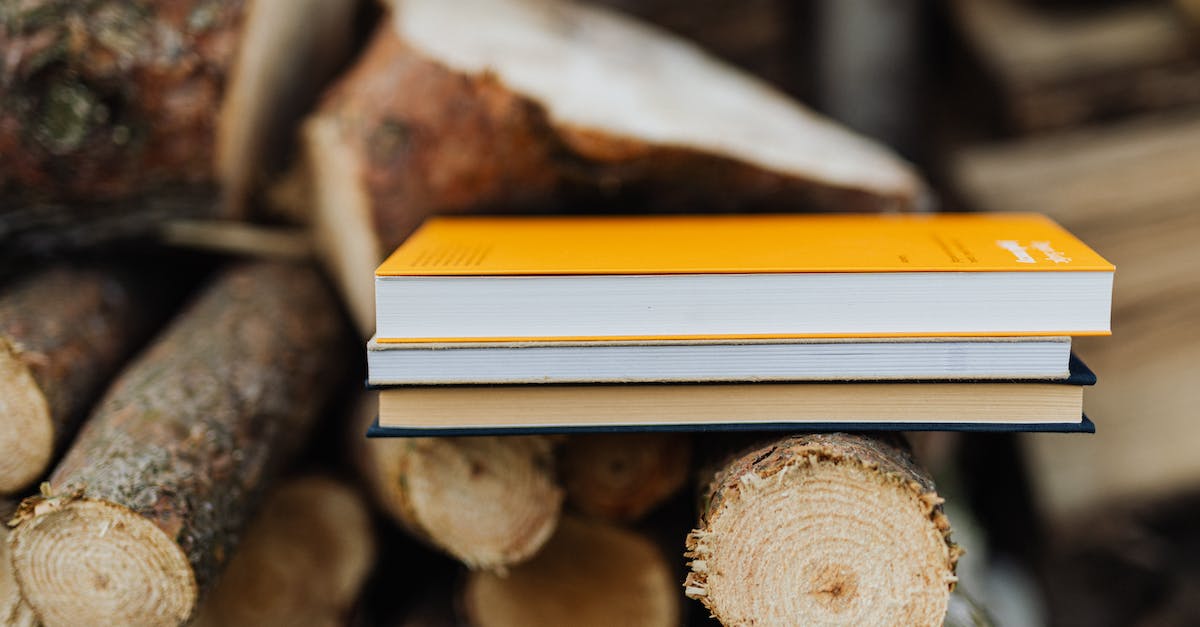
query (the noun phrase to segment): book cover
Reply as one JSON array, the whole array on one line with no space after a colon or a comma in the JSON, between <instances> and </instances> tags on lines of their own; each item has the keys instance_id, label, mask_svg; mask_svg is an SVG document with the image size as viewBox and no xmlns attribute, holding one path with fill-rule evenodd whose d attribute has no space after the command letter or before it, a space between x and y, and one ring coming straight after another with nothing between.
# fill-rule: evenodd
<instances>
[{"instance_id":1,"label":"book cover","mask_svg":"<svg viewBox=\"0 0 1200 627\"><path fill-rule=\"evenodd\" d=\"M375 276L709 274L832 272L963 272L1114 271L1114 266L1057 224L1040 214L876 214L548 217L445 217L429 219L378 268Z\"/></svg>"}]
</instances>

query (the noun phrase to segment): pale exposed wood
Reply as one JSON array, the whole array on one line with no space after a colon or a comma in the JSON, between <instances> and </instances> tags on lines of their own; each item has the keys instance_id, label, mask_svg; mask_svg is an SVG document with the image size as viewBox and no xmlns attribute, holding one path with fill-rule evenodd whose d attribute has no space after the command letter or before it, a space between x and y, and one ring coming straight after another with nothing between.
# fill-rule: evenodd
<instances>
[{"instance_id":1,"label":"pale exposed wood","mask_svg":"<svg viewBox=\"0 0 1200 627\"><path fill-rule=\"evenodd\" d=\"M594 521L585 521L568 517L563 520L554 536L540 553L528 562L514 567L505 576L487 572L469 572L464 586L461 603L466 622L474 627L554 627L562 625L606 627L612 625L669 627L679 624L681 595L668 561L656 545L637 533Z\"/></svg>"},{"instance_id":2,"label":"pale exposed wood","mask_svg":"<svg viewBox=\"0 0 1200 627\"><path fill-rule=\"evenodd\" d=\"M24 602L12 572L7 539L8 531L7 522L17 504L0 497L0 627L35 627L38 623L32 612L31 608Z\"/></svg>"},{"instance_id":3,"label":"pale exposed wood","mask_svg":"<svg viewBox=\"0 0 1200 627\"><path fill-rule=\"evenodd\" d=\"M227 569L203 604L193 625L197 627L250 626L310 627L344 625L376 557L374 531L369 510L359 493L349 486L325 477L308 477L291 481L276 489L250 524Z\"/></svg>"},{"instance_id":4,"label":"pale exposed wood","mask_svg":"<svg viewBox=\"0 0 1200 627\"><path fill-rule=\"evenodd\" d=\"M1101 9L1084 5L1073 8L1046 8L1015 0L957 0L951 4L959 24L987 68L998 81L1012 121L1020 129L1040 129L1073 125L1086 120L1131 111L1158 109L1181 104L1200 102L1200 58L1196 57L1197 41L1187 21L1167 2L1145 2L1121 4Z\"/></svg>"},{"instance_id":5,"label":"pale exposed wood","mask_svg":"<svg viewBox=\"0 0 1200 627\"><path fill-rule=\"evenodd\" d=\"M922 182L910 167L883 148L803 108L761 82L719 63L698 49L659 30L597 7L537 0L473 0L463 5L424 0L398 1L364 53L307 122L303 134L317 236L365 335L372 329L372 270L424 217L434 214L491 211L579 211L596 208L654 210L904 210L927 200Z\"/></svg>"},{"instance_id":6,"label":"pale exposed wood","mask_svg":"<svg viewBox=\"0 0 1200 627\"><path fill-rule=\"evenodd\" d=\"M161 235L163 242L171 246L259 258L297 261L310 258L314 254L308 230L289 227L274 227L256 226L241 222L220 220L202 221L173 220L162 224Z\"/></svg>"},{"instance_id":7,"label":"pale exposed wood","mask_svg":"<svg viewBox=\"0 0 1200 627\"><path fill-rule=\"evenodd\" d=\"M342 369L333 357L344 332L334 299L315 271L300 265L256 264L235 267L221 274L117 380L54 471L43 495L23 502L10 542L14 571L27 601L46 625L135 624L177 624L192 615L199 595L209 588L237 544L243 525L276 473L302 443Z\"/></svg>"},{"instance_id":8,"label":"pale exposed wood","mask_svg":"<svg viewBox=\"0 0 1200 627\"><path fill-rule=\"evenodd\" d=\"M1200 461L1178 434L1191 431L1197 408L1190 384L1200 373L1200 335L1194 321L1200 310L1200 291L1195 280L1200 266L1195 250L1200 237L1200 183L1192 165L1200 161L1200 111L1189 111L1038 139L972 148L960 152L952 161L952 177L964 200L974 208L999 211L1036 210L1055 218L1116 265L1112 338L1078 338L1073 347L1099 375L1100 383L1085 394L1085 409L1101 425L1096 435L1080 439L1031 434L1022 438L1039 505L1056 526L1069 527L1111 503L1137 502L1200 485Z\"/></svg>"},{"instance_id":9,"label":"pale exposed wood","mask_svg":"<svg viewBox=\"0 0 1200 627\"><path fill-rule=\"evenodd\" d=\"M60 266L32 274L0 293L0 415L4 416L0 432L0 493L11 493L26 487L46 472L54 454L75 431L76 422L118 366L151 331L156 297L146 284L121 271Z\"/></svg>"},{"instance_id":10,"label":"pale exposed wood","mask_svg":"<svg viewBox=\"0 0 1200 627\"><path fill-rule=\"evenodd\" d=\"M569 503L581 513L616 521L635 521L681 489L688 479L691 454L691 441L685 434L669 433L630 433L626 434L596 434L571 436L558 449L560 475Z\"/></svg>"},{"instance_id":11,"label":"pale exposed wood","mask_svg":"<svg viewBox=\"0 0 1200 627\"><path fill-rule=\"evenodd\" d=\"M786 437L752 449L723 465L707 488L699 526L687 538L690 571L685 585L687 596L700 600L723 624L837 624L940 625L945 615L959 550L949 540L950 528L931 480L902 450L876 438L845 434Z\"/></svg>"},{"instance_id":12,"label":"pale exposed wood","mask_svg":"<svg viewBox=\"0 0 1200 627\"><path fill-rule=\"evenodd\" d=\"M541 436L498 437L365 439L361 435L374 416L375 402L372 394L361 405L358 420L351 435L356 459L375 497L385 511L412 534L474 569L501 570L530 558L545 544L558 524L564 494L555 477L552 438Z\"/></svg>"}]
</instances>

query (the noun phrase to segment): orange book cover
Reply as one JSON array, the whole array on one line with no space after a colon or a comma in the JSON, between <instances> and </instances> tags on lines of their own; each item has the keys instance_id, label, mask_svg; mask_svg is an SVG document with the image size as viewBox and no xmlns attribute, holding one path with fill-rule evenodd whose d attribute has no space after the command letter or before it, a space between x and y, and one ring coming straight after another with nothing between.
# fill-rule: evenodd
<instances>
[{"instance_id":1,"label":"orange book cover","mask_svg":"<svg viewBox=\"0 0 1200 627\"><path fill-rule=\"evenodd\" d=\"M445 217L429 219L377 269L375 276L719 274L756 273L865 272L1114 271L1114 266L1053 221L1039 214L978 214L719 215L707 216L503 217Z\"/></svg>"}]
</instances>

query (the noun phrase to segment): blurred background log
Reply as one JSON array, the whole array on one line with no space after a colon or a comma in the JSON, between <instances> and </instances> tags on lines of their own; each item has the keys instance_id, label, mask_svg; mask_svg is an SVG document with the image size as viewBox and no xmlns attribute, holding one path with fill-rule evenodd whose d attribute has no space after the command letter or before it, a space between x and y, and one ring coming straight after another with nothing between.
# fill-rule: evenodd
<instances>
[{"instance_id":1,"label":"blurred background log","mask_svg":"<svg viewBox=\"0 0 1200 627\"><path fill-rule=\"evenodd\" d=\"M360 403L359 416L350 435L355 458L365 480L382 509L409 532L472 568L502 571L533 556L553 534L558 522L564 497L554 469L553 438L546 436L368 439L362 436L377 411L373 395L365 395Z\"/></svg>"},{"instance_id":2,"label":"blurred background log","mask_svg":"<svg viewBox=\"0 0 1200 627\"><path fill-rule=\"evenodd\" d=\"M1114 2L1100 9L1090 2L1070 7L1042 7L1018 0L955 0L951 5L956 23L984 68L996 81L1011 129L1025 132L1067 127L1133 112L1157 110L1200 102L1200 39L1187 19L1166 1Z\"/></svg>"},{"instance_id":3,"label":"blurred background log","mask_svg":"<svg viewBox=\"0 0 1200 627\"><path fill-rule=\"evenodd\" d=\"M559 471L568 502L583 515L621 522L638 520L680 490L688 480L691 457L691 442L689 434L669 433L613 433L570 436L558 449Z\"/></svg>"},{"instance_id":4,"label":"blurred background log","mask_svg":"<svg viewBox=\"0 0 1200 627\"><path fill-rule=\"evenodd\" d=\"M6 61L0 72L0 156L7 165L0 177L0 240L3 254L40 253L145 234L169 218L242 217L258 180L279 162L291 129L321 85L347 57L357 4L352 0L186 0L176 3L81 3L39 0L6 8L0 39Z\"/></svg>"},{"instance_id":5,"label":"blurred background log","mask_svg":"<svg viewBox=\"0 0 1200 627\"><path fill-rule=\"evenodd\" d=\"M1072 348L1103 378L1085 397L1085 408L1105 426L1094 436L1080 439L1031 434L1021 439L1041 509L1055 525L1067 528L1112 504L1152 499L1200 486L1200 461L1187 438L1178 437L1194 428L1195 402L1189 383L1200 374L1200 332L1192 322L1200 308L1200 292L1195 277L1200 268L1194 245L1200 238L1200 181L1194 175L1194 164L1200 161L1200 112L1190 111L1040 138L967 148L952 157L952 178L965 203L976 209L999 211L1039 209L1062 223L1118 266L1113 305L1113 338L1076 338Z\"/></svg>"},{"instance_id":6,"label":"blurred background log","mask_svg":"<svg viewBox=\"0 0 1200 627\"><path fill-rule=\"evenodd\" d=\"M0 293L0 412L5 418L0 427L0 493L11 493L28 486L47 470L55 450L60 450L74 433L77 420L95 398L123 360L148 337L167 308L170 297L153 289L153 284L130 273L112 269L88 269L60 266L31 275Z\"/></svg>"},{"instance_id":7,"label":"blurred background log","mask_svg":"<svg viewBox=\"0 0 1200 627\"><path fill-rule=\"evenodd\" d=\"M838 623L861 624L939 624L945 615L959 551L949 539L950 528L931 480L904 451L881 438L837 433L786 437L753 448L720 465L704 489L699 526L688 535L687 548L691 571L685 584L687 595L700 601L724 624Z\"/></svg>"},{"instance_id":8,"label":"blurred background log","mask_svg":"<svg viewBox=\"0 0 1200 627\"><path fill-rule=\"evenodd\" d=\"M505 575L476 571L467 574L461 600L465 622L473 627L549 627L568 624L580 627L626 625L671 627L679 624L681 595L668 561L655 544L635 532L614 527L602 522L566 517L541 552L527 562L514 567Z\"/></svg>"},{"instance_id":9,"label":"blurred background log","mask_svg":"<svg viewBox=\"0 0 1200 627\"><path fill-rule=\"evenodd\" d=\"M10 540L14 570L26 599L46 625L179 623L191 617L199 596L210 587L235 547L243 526L276 473L306 439L317 415L338 380L337 345L346 338L333 296L313 271L303 266L262 264L241 266L223 273L117 380L52 475L43 495L24 501Z\"/></svg>"},{"instance_id":10,"label":"blurred background log","mask_svg":"<svg viewBox=\"0 0 1200 627\"><path fill-rule=\"evenodd\" d=\"M345 624L376 558L375 531L365 502L356 490L328 477L311 476L288 481L273 491L247 529L229 565L202 606L193 624L197 627L273 626L288 627L334 627Z\"/></svg>"}]
</instances>

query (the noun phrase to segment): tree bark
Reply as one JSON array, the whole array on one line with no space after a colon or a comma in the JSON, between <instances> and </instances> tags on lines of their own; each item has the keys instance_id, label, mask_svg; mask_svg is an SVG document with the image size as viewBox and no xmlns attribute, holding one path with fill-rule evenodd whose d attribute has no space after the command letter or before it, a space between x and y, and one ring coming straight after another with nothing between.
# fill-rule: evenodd
<instances>
[{"instance_id":1,"label":"tree bark","mask_svg":"<svg viewBox=\"0 0 1200 627\"><path fill-rule=\"evenodd\" d=\"M680 623L681 596L667 559L655 544L635 532L614 527L602 522L566 518L543 550L529 562L516 566L506 575L484 572L468 573L463 590L461 606L466 623L475 627L532 627L570 625L581 627L619 625L659 626L672 627Z\"/></svg>"},{"instance_id":2,"label":"tree bark","mask_svg":"<svg viewBox=\"0 0 1200 627\"><path fill-rule=\"evenodd\" d=\"M60 450L73 431L80 414L86 410L118 365L148 336L161 308L148 285L126 273L61 266L29 276L0 295L0 391L0 411L6 418L0 429L0 493L12 493L29 485L45 472L56 450Z\"/></svg>"},{"instance_id":3,"label":"tree bark","mask_svg":"<svg viewBox=\"0 0 1200 627\"><path fill-rule=\"evenodd\" d=\"M632 433L579 435L570 437L558 450L560 476L566 492L567 501L583 514L615 521L628 522L637 520L681 489L687 481L691 455L691 441L686 435L669 433Z\"/></svg>"},{"instance_id":4,"label":"tree bark","mask_svg":"<svg viewBox=\"0 0 1200 627\"><path fill-rule=\"evenodd\" d=\"M357 491L341 483L325 477L309 477L288 482L274 491L247 529L226 571L202 606L193 625L200 627L235 625L334 627L346 624L348 616L372 567L376 554L374 531L368 507Z\"/></svg>"},{"instance_id":5,"label":"tree bark","mask_svg":"<svg viewBox=\"0 0 1200 627\"><path fill-rule=\"evenodd\" d=\"M845 434L786 437L749 450L721 467L707 487L698 527L687 538L687 555L691 560L685 589L688 596L701 601L723 624L877 624L940 625L945 615L959 550L949 541L950 528L930 478L901 450L877 438Z\"/></svg>"},{"instance_id":6,"label":"tree bark","mask_svg":"<svg viewBox=\"0 0 1200 627\"><path fill-rule=\"evenodd\" d=\"M509 566L528 559L544 545L558 524L563 496L554 472L553 439L545 436L365 439L361 435L374 416L376 406L373 396L360 407L360 418L351 437L362 472L382 508L413 535L472 568L503 571Z\"/></svg>"},{"instance_id":7,"label":"tree bark","mask_svg":"<svg viewBox=\"0 0 1200 627\"><path fill-rule=\"evenodd\" d=\"M27 600L46 625L118 624L175 624L187 619L234 549L244 523L281 465L299 448L338 377L339 365L333 358L343 331L336 303L316 273L302 266L261 264L236 267L221 276L117 379L51 477L45 495L25 500L10 540L15 575Z\"/></svg>"},{"instance_id":8,"label":"tree bark","mask_svg":"<svg viewBox=\"0 0 1200 627\"><path fill-rule=\"evenodd\" d=\"M373 268L428 215L449 213L567 211L854 210L909 209L925 196L923 184L909 166L880 147L821 118L757 80L728 67L666 33L603 9L569 3L474 1L469 7L405 0L379 28L364 54L325 98L302 132L314 227L364 333L373 328L371 278ZM486 15L488 19L460 20L461 10ZM550 60L566 56L581 62L556 64Z\"/></svg>"},{"instance_id":9,"label":"tree bark","mask_svg":"<svg viewBox=\"0 0 1200 627\"><path fill-rule=\"evenodd\" d=\"M347 51L355 6L351 0L184 0L172 3L35 0L5 7L0 23L0 49L6 61L0 69L0 156L7 165L0 174L0 240L6 243L4 254L41 251L36 245L67 247L145 231L164 218L234 217L244 215L246 202L266 162L279 153L281 128L289 127ZM73 238L60 238L53 227L66 206L67 214L104 227L87 233L72 228Z\"/></svg>"}]
</instances>

